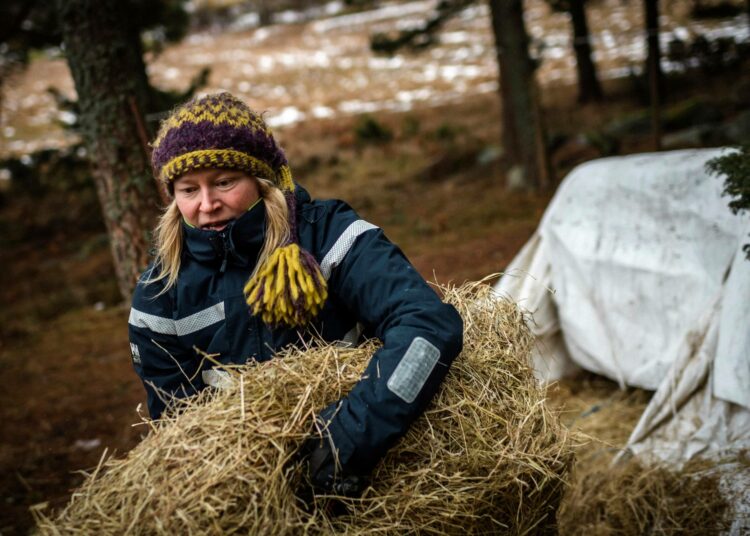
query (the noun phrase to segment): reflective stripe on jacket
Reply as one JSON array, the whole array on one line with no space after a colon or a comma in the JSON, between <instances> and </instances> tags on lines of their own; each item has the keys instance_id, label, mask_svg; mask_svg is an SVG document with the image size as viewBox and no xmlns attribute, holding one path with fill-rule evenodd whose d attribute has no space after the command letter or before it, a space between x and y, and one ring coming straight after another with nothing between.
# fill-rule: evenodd
<instances>
[{"instance_id":1,"label":"reflective stripe on jacket","mask_svg":"<svg viewBox=\"0 0 750 536\"><path fill-rule=\"evenodd\" d=\"M348 205L340 201L311 201L306 191L297 186L299 244L316 258L327 280L329 297L322 311L308 330L271 329L249 313L242 292L262 245L265 222L265 204L259 203L221 232L201 230L184 225L184 247L178 284L158 297L163 283L137 284L129 321L130 341L134 367L146 387L150 416L158 419L172 397L190 396L205 387L206 373L212 365L193 349L215 355L222 364L269 360L278 349L310 339L313 332L330 342L355 339L360 327L364 336L378 338L384 344L372 357L362 377L347 396L324 409L321 416L330 423L329 430L343 468L350 473L368 473L381 456L403 434L432 397L462 347L462 321L453 307L443 303L381 229L359 218Z\"/></svg>"}]
</instances>

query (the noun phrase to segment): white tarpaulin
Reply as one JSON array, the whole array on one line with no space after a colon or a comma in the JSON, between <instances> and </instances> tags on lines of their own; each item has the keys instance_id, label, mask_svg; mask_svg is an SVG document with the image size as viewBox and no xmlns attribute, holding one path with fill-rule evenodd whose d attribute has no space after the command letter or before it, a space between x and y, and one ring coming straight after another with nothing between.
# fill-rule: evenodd
<instances>
[{"instance_id":1,"label":"white tarpaulin","mask_svg":"<svg viewBox=\"0 0 750 536\"><path fill-rule=\"evenodd\" d=\"M750 241L750 218L730 212L727 198L722 197L723 180L707 174L704 162L722 153L718 148L625 156L593 161L575 168L561 184L534 235L510 265L495 288L529 310L533 316L532 328L539 341L534 364L541 377L553 380L578 367L596 372L622 384L657 391L631 438L630 447L638 453L646 449L665 460L680 461L697 454L717 453L750 443L750 261L746 260L741 244Z\"/></svg>"}]
</instances>

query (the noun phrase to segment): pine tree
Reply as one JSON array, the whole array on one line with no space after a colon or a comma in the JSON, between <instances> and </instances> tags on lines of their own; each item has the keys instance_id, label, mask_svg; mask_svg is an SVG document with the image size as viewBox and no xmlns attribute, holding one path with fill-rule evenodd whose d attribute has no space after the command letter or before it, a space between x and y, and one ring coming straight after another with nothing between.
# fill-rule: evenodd
<instances>
[{"instance_id":1,"label":"pine tree","mask_svg":"<svg viewBox=\"0 0 750 536\"><path fill-rule=\"evenodd\" d=\"M603 96L595 65L592 59L592 51L590 41L590 36L585 8L585 0L547 0L554 10L567 12L570 16L573 32L573 48L575 53L578 84L578 101L582 103L601 100Z\"/></svg>"},{"instance_id":2,"label":"pine tree","mask_svg":"<svg viewBox=\"0 0 750 536\"><path fill-rule=\"evenodd\" d=\"M724 195L731 197L728 206L735 214L745 211L750 211L750 145L746 145L738 150L710 160L705 164L708 172L724 178ZM747 255L748 260L750 260L750 244L746 244L743 248Z\"/></svg>"},{"instance_id":3,"label":"pine tree","mask_svg":"<svg viewBox=\"0 0 750 536\"><path fill-rule=\"evenodd\" d=\"M128 300L139 275L147 263L150 244L149 234L159 210L159 196L150 168L144 137L144 128L141 114L150 109L150 101L153 95L146 75L138 29L128 23L127 3L116 0L58 0L57 5L66 56L76 86L81 131L92 166L92 170L108 233L119 287L124 299Z\"/></svg>"},{"instance_id":4,"label":"pine tree","mask_svg":"<svg viewBox=\"0 0 750 536\"><path fill-rule=\"evenodd\" d=\"M528 48L529 39L524 25L522 0L490 0L491 15L500 74L500 82L504 117L505 147L511 161L522 166L524 173L524 187L542 190L550 187L551 177L551 170L546 148L546 139L533 63L529 55ZM509 139L506 129L512 132L513 139Z\"/></svg>"}]
</instances>

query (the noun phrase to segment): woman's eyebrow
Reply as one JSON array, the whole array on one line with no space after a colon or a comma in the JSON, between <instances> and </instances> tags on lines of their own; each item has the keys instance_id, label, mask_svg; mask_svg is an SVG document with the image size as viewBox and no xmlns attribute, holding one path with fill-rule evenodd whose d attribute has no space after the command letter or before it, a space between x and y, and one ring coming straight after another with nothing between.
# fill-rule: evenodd
<instances>
[{"instance_id":1,"label":"woman's eyebrow","mask_svg":"<svg viewBox=\"0 0 750 536\"><path fill-rule=\"evenodd\" d=\"M241 176L241 173L236 171L226 171L228 172L220 173L218 174L213 177L214 180L225 179L237 178L237 177Z\"/></svg>"}]
</instances>

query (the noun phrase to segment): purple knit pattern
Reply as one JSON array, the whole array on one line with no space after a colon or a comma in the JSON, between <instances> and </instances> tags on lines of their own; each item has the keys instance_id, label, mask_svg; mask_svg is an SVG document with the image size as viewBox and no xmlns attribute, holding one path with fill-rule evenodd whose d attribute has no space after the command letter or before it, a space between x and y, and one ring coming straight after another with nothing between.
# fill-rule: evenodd
<instances>
[{"instance_id":1,"label":"purple knit pattern","mask_svg":"<svg viewBox=\"0 0 750 536\"><path fill-rule=\"evenodd\" d=\"M288 243L298 243L298 232L296 211L297 207L296 198L293 192L284 191L285 200L288 208L289 214L288 218L290 226L290 239Z\"/></svg>"},{"instance_id":2,"label":"purple knit pattern","mask_svg":"<svg viewBox=\"0 0 750 536\"><path fill-rule=\"evenodd\" d=\"M154 172L158 175L164 165L174 158L187 153L199 150L216 149L229 149L248 154L268 164L272 169L277 170L283 165L287 164L286 157L271 135L249 126L236 127L229 124L216 125L208 121L202 121L198 123L185 123L168 131L161 143L153 150L152 161Z\"/></svg>"},{"instance_id":3,"label":"purple knit pattern","mask_svg":"<svg viewBox=\"0 0 750 536\"><path fill-rule=\"evenodd\" d=\"M289 212L290 234L290 239L289 243L299 243L296 209L298 209L294 192L284 192L286 202ZM307 272L313 275L314 282L317 289L321 289L322 285L315 274L320 273L320 266L314 257L305 249L300 246L300 253L301 257L300 262ZM287 293L289 287L287 285Z\"/></svg>"}]
</instances>

